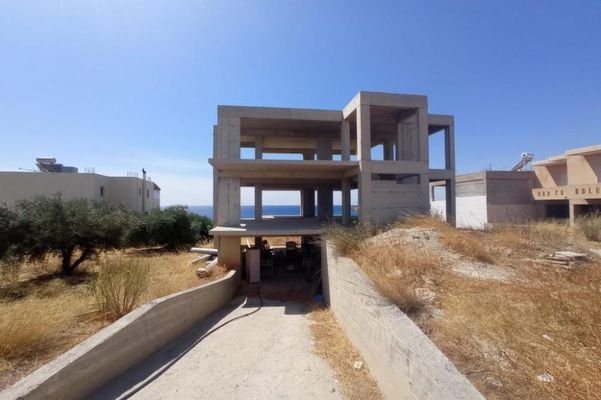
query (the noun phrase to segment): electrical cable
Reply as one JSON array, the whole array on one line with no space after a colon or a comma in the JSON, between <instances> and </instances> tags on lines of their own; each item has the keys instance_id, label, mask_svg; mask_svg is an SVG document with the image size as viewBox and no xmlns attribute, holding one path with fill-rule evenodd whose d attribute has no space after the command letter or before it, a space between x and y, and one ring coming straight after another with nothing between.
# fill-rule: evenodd
<instances>
[{"instance_id":1,"label":"electrical cable","mask_svg":"<svg viewBox=\"0 0 601 400\"><path fill-rule=\"evenodd\" d=\"M260 284L257 287L257 297L259 298L260 304L258 308L248 313L238 316L220 324L209 331L196 340L175 358L162 367L158 371L128 392L118 398L124 400L129 399L134 395L154 381L173 366L178 361L181 359L190 351L207 337L229 324L237 320L253 315L262 309L265 304L261 295Z\"/></svg>"}]
</instances>

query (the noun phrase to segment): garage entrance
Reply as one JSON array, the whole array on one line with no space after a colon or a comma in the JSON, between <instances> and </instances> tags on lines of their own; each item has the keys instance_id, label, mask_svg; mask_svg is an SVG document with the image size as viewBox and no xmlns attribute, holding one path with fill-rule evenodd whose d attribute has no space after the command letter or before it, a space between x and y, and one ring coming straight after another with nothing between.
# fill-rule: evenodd
<instances>
[{"instance_id":1,"label":"garage entrance","mask_svg":"<svg viewBox=\"0 0 601 400\"><path fill-rule=\"evenodd\" d=\"M257 286L260 286L261 294L266 298L282 300L309 301L313 299L320 301L322 297L321 258L321 247L320 238L325 226L316 218L298 217L264 217L262 221L244 220L239 228L214 228L212 232L222 240L235 240L240 246L240 265L243 271L243 290L248 290L248 294L256 295Z\"/></svg>"}]
</instances>

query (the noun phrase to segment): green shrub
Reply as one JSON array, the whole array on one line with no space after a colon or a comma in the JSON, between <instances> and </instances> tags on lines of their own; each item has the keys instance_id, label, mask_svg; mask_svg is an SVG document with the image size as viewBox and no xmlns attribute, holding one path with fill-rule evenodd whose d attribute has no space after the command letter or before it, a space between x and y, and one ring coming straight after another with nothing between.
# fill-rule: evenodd
<instances>
[{"instance_id":1,"label":"green shrub","mask_svg":"<svg viewBox=\"0 0 601 400\"><path fill-rule=\"evenodd\" d=\"M116 319L132 311L138 304L142 296L148 287L149 281L149 266L140 260L134 259L118 259L104 262L99 272L92 285L93 291L101 313L107 318L112 319Z\"/></svg>"},{"instance_id":2,"label":"green shrub","mask_svg":"<svg viewBox=\"0 0 601 400\"><path fill-rule=\"evenodd\" d=\"M213 227L213 224L211 219L207 217L196 214L188 213L189 217L191 220L191 226L194 236L195 242L204 242L210 239L209 232Z\"/></svg>"},{"instance_id":3,"label":"green shrub","mask_svg":"<svg viewBox=\"0 0 601 400\"><path fill-rule=\"evenodd\" d=\"M588 240L595 241L601 241L601 212L595 212L595 213L583 216L577 219L577 223L583 233Z\"/></svg>"},{"instance_id":4,"label":"green shrub","mask_svg":"<svg viewBox=\"0 0 601 400\"><path fill-rule=\"evenodd\" d=\"M11 250L12 246L20 240L21 236L18 221L18 215L14 212L5 207L0 207L0 260Z\"/></svg>"},{"instance_id":5,"label":"green shrub","mask_svg":"<svg viewBox=\"0 0 601 400\"><path fill-rule=\"evenodd\" d=\"M146 214L139 214L137 220L129 235L128 243L135 246L147 245L163 245L170 249L174 250L179 247L192 245L201 240L206 240L211 225L208 218L190 214L185 206L171 206L162 210L158 209L152 210Z\"/></svg>"}]
</instances>

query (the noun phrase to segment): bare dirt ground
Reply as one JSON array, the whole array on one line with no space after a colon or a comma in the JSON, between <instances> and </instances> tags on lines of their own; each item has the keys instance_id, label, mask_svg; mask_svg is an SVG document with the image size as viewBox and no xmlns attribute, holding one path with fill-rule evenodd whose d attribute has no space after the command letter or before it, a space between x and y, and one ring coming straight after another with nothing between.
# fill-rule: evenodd
<instances>
[{"instance_id":1,"label":"bare dirt ground","mask_svg":"<svg viewBox=\"0 0 601 400\"><path fill-rule=\"evenodd\" d=\"M95 399L117 398L154 399L311 399L342 399L340 386L327 362L314 353L307 306L301 303L266 300L261 308L258 298L250 298L245 302L238 297L233 303L199 325L139 366L129 371L94 395ZM220 326L222 327L198 342L199 338ZM230 324L226 322L241 316ZM252 315L240 317L254 311ZM148 384L142 383L150 379Z\"/></svg>"}]
</instances>

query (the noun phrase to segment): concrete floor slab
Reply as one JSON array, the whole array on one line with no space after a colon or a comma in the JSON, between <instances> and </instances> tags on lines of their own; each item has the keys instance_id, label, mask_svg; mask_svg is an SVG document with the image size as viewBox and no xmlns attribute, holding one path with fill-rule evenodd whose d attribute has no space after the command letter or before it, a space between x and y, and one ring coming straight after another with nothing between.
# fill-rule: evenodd
<instances>
[{"instance_id":1,"label":"concrete floor slab","mask_svg":"<svg viewBox=\"0 0 601 400\"><path fill-rule=\"evenodd\" d=\"M312 353L312 340L305 305L299 303L266 300L261 309L258 298L251 298L246 301L238 297L229 305L150 358L106 386L91 397L95 399L129 398L142 399L305 399L340 399L341 395L338 384L327 362ZM254 311L252 315L242 316Z\"/></svg>"}]
</instances>

